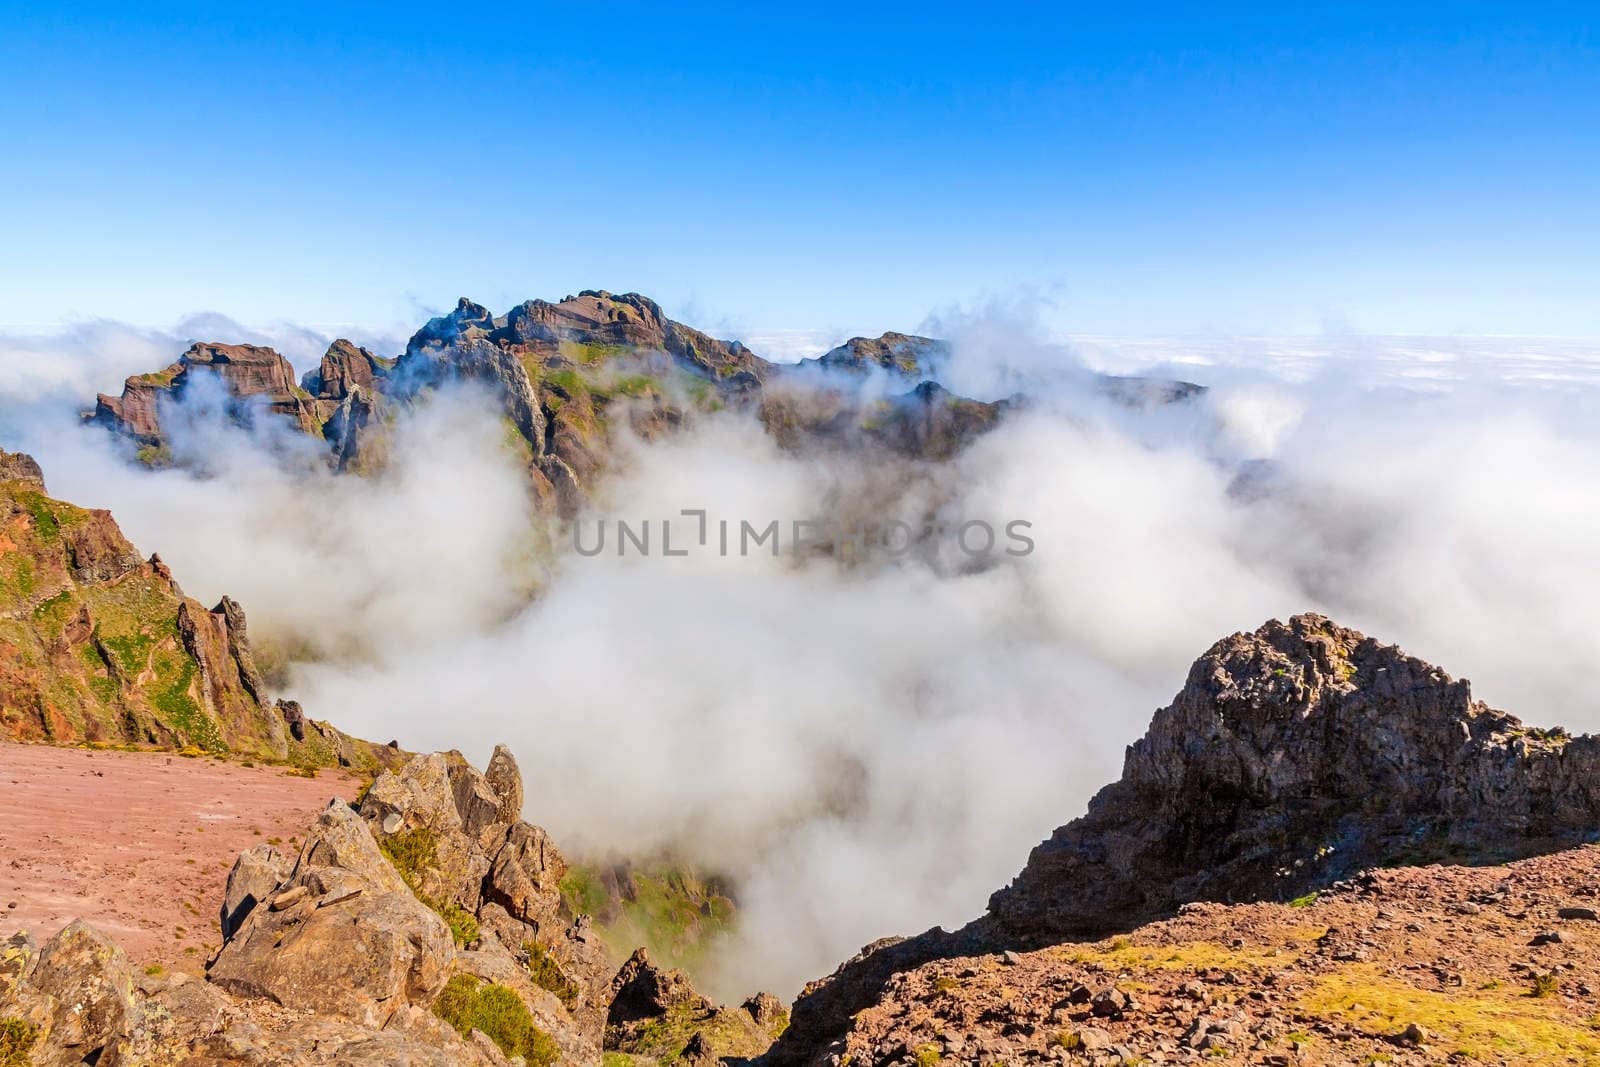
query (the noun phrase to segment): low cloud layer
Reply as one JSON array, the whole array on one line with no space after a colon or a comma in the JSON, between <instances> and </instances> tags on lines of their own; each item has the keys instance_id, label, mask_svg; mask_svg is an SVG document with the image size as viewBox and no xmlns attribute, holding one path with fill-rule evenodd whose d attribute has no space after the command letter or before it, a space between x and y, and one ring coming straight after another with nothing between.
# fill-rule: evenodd
<instances>
[{"instance_id":1,"label":"low cloud layer","mask_svg":"<svg viewBox=\"0 0 1600 1067\"><path fill-rule=\"evenodd\" d=\"M1202 366L1174 347L1143 354L1215 388L1203 402L1140 415L1100 398L1077 356L992 316L949 324L952 388L996 396L1026 385L1038 400L940 472L917 481L852 460L807 461L779 452L751 420L724 414L662 443L625 445L626 462L586 518L663 519L690 507L754 523L867 511L882 518L1031 521L1036 550L980 568L885 560L849 567L766 556L584 557L542 545L515 458L483 394L443 393L401 423L390 470L374 480L332 476L237 429L203 421L185 430L210 458L211 477L128 469L104 435L71 427L70 413L34 398L160 364L177 355L149 335L76 335L45 341L59 368L40 380L15 345L0 353L10 437L39 456L56 495L112 510L143 551L159 550L192 595L240 599L259 638L286 652L285 688L313 713L361 735L418 748L458 747L480 761L495 741L510 742L525 770L528 816L574 846L599 852L674 849L733 877L743 908L739 942L719 954L714 989L727 996L763 985L789 994L876 937L971 919L1039 841L1119 772L1121 751L1180 686L1189 663L1220 636L1302 610L1320 610L1473 679L1481 696L1534 722L1593 729L1591 606L1600 595L1600 430L1583 414L1595 387L1572 379L1505 382L1485 373L1420 390L1380 351L1278 365L1253 350L1209 351Z\"/></svg>"}]
</instances>

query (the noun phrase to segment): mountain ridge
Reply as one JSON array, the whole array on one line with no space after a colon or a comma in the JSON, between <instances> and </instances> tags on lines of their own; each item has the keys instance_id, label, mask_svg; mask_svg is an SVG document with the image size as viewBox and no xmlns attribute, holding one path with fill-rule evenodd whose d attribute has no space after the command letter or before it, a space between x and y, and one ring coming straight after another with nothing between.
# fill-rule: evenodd
<instances>
[{"instance_id":1,"label":"mountain ridge","mask_svg":"<svg viewBox=\"0 0 1600 1067\"><path fill-rule=\"evenodd\" d=\"M186 596L158 555L142 558L107 511L80 508L49 496L38 464L26 454L0 452L0 683L0 734L15 740L61 743L128 744L237 754L307 767L342 765L375 771L404 759L397 749L352 738L324 722L308 719L297 702L271 699L253 659L244 609L226 595L211 609Z\"/></svg>"},{"instance_id":2,"label":"mountain ridge","mask_svg":"<svg viewBox=\"0 0 1600 1067\"><path fill-rule=\"evenodd\" d=\"M898 975L942 959L1031 949L1075 939L1101 937L1167 917L1193 901L1288 901L1368 869L1446 857L1461 862L1494 864L1600 840L1600 737L1536 730L1471 698L1470 683L1317 614L1303 614L1222 639L1196 661L1174 703L1157 712L1146 735L1128 748L1122 777L1096 794L1085 812L1035 848L1019 876L992 896L986 913L963 928L879 941L801 993L790 1026L768 1057L772 1065L823 1062L857 1013L873 1004Z\"/></svg>"},{"instance_id":3,"label":"mountain ridge","mask_svg":"<svg viewBox=\"0 0 1600 1067\"><path fill-rule=\"evenodd\" d=\"M648 440L721 410L751 411L780 447L793 450L867 447L868 454L931 462L944 462L999 424L1018 399L984 401L956 395L937 382L952 349L946 341L893 332L851 339L815 359L787 365L766 360L738 341L720 340L666 316L655 301L638 294L585 289L558 302L526 300L498 316L466 297L416 330L397 359L387 359L337 338L317 366L295 383L281 354L259 346L195 343L171 367L127 378L120 398L101 394L85 419L133 442L143 463L173 463L170 435L163 430L162 412L206 373L216 373L224 387L228 417L249 424L266 415L326 444L328 460L338 470L359 472L382 462L388 412L449 381L473 381L490 389L523 448L535 496L545 507L570 514L610 463L611 440L620 427ZM1183 402L1205 391L1192 383L1104 377L1097 381L1101 392L1132 408ZM878 374L889 389L863 389Z\"/></svg>"}]
</instances>

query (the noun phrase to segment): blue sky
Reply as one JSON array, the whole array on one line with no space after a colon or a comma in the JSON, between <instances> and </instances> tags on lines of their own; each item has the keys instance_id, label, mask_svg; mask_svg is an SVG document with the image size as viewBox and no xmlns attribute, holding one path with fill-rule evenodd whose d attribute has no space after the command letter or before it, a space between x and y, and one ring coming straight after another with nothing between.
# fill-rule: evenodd
<instances>
[{"instance_id":1,"label":"blue sky","mask_svg":"<svg viewBox=\"0 0 1600 1067\"><path fill-rule=\"evenodd\" d=\"M766 15L736 7L303 5L221 15L201 7L77 4L68 12L1 2L0 324L36 324L97 315L155 324L207 309L248 321L406 325L466 294L496 308L591 287L647 292L679 317L724 332L912 329L930 314L1002 301L1035 308L1053 330L1109 334L1375 332L1600 336L1600 27L1594 7L1433 5L1408 12L1387 5L1023 6L985 11L959 6L786 5Z\"/></svg>"}]
</instances>

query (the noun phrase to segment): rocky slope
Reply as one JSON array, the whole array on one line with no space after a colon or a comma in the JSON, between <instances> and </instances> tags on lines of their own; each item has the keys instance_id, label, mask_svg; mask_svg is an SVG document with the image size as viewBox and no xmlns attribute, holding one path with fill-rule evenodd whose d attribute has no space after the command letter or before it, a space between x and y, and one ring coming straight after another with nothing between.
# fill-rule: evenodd
<instances>
[{"instance_id":1,"label":"rocky slope","mask_svg":"<svg viewBox=\"0 0 1600 1067\"><path fill-rule=\"evenodd\" d=\"M155 465L174 461L171 436L165 422L201 376L213 374L223 387L229 416L245 424L267 416L326 441L329 461L340 470L366 470L383 463L391 412L448 381L477 381L498 398L510 435L526 453L529 477L540 499L552 509L571 511L609 465L614 437L623 428L648 440L705 414L730 408L752 411L783 448L866 449L866 455L944 461L998 424L1013 402L985 402L953 395L935 381L950 348L941 340L896 333L852 340L798 366L769 363L738 342L718 340L666 317L656 302L638 295L587 290L556 303L528 300L500 316L462 297L454 311L426 322L392 363L342 340L335 341L316 369L294 384L286 359L270 349L244 345L195 344L170 368L127 378L121 397L101 396L87 418L135 442L141 460ZM1105 391L1134 406L1179 402L1202 391L1190 383L1106 378ZM888 387L866 387L876 373Z\"/></svg>"},{"instance_id":2,"label":"rocky slope","mask_svg":"<svg viewBox=\"0 0 1600 1067\"><path fill-rule=\"evenodd\" d=\"M1174 917L1131 929L1125 936L939 960L895 976L874 1003L854 1017L832 1057L853 1064L1249 1064L1266 1065L1585 1064L1600 1062L1600 899L1600 848L1590 846L1499 867L1434 866L1376 870L1289 903L1190 903Z\"/></svg>"},{"instance_id":3,"label":"rocky slope","mask_svg":"<svg viewBox=\"0 0 1600 1067\"><path fill-rule=\"evenodd\" d=\"M619 971L605 962L587 916L564 913L559 883L567 863L543 830L521 820L522 775L503 746L482 773L453 752L423 756L378 777L356 808L336 799L320 814L295 857L264 843L242 853L230 873L220 909L224 941L201 980L187 975L134 977L121 950L83 922L71 924L40 948L25 932L10 937L0 954L0 1049L40 1065L210 1063L265 1064L597 1064L604 1044L627 1045L685 1063L765 1047L784 1019L773 997L758 997L742 1008L721 1008L695 993L682 973L659 971L641 951Z\"/></svg>"},{"instance_id":4,"label":"rocky slope","mask_svg":"<svg viewBox=\"0 0 1600 1067\"><path fill-rule=\"evenodd\" d=\"M1196 662L1183 689L1127 754L1123 776L1038 847L1018 877L965 929L881 941L804 991L789 1013L765 994L736 1007L715 1005L641 950L617 969L567 879L572 869L545 830L521 820L522 775L503 747L481 773L455 752L419 757L378 777L357 804L330 803L294 857L262 843L238 857L219 907L224 940L202 979L133 975L114 945L77 923L40 948L19 934L0 953L0 1039L42 1063L512 1063L597 1063L603 1051L662 1062L707 1064L758 1056L767 1064L1136 1063L1366 1064L1376 1062L1590 1063L1600 1059L1600 967L1598 739L1532 729L1472 698L1469 683L1319 616L1303 615L1221 640ZM1459 866L1417 866L1444 857Z\"/></svg>"},{"instance_id":5,"label":"rocky slope","mask_svg":"<svg viewBox=\"0 0 1600 1067\"><path fill-rule=\"evenodd\" d=\"M1317 615L1304 615L1222 640L1196 662L1174 704L1157 713L1146 736L1129 748L1121 780L1096 795L1086 813L1036 848L1019 877L992 897L987 915L962 929L879 943L805 991L794 1007L793 1024L771 1056L775 1063L825 1062L845 1047L839 1043L857 1013L876 1003L899 974L942 959L1028 949L1134 929L1197 901L1289 900L1369 869L1444 858L1476 864L1495 863L1592 841L1600 832L1600 739L1533 729L1472 699L1469 683Z\"/></svg>"},{"instance_id":6,"label":"rocky slope","mask_svg":"<svg viewBox=\"0 0 1600 1067\"><path fill-rule=\"evenodd\" d=\"M393 749L354 740L325 724L307 719L297 704L271 701L252 658L244 610L226 597L210 609L185 596L159 557L141 558L106 511L84 509L49 497L38 465L25 455L0 453L0 733L15 740L148 745L234 753L310 766L339 765L375 769L401 758Z\"/></svg>"}]
</instances>

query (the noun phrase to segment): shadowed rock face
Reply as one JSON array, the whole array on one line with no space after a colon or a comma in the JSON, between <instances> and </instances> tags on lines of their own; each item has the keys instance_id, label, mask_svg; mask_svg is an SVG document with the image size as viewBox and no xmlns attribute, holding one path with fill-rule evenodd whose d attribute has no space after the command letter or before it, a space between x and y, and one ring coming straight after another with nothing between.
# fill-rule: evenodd
<instances>
[{"instance_id":1,"label":"shadowed rock face","mask_svg":"<svg viewBox=\"0 0 1600 1067\"><path fill-rule=\"evenodd\" d=\"M841 1034L854 1013L874 1002L893 975L941 958L1043 945L1130 929L1195 901L1286 900L1371 867L1446 858L1467 863L1497 862L1594 840L1600 830L1600 738L1536 730L1471 698L1470 683L1320 616L1302 615L1219 641L1192 666L1184 689L1128 751L1122 778L1096 795L1085 814L1040 843L1015 881L992 896L987 915L953 934L938 929L913 938L879 942L801 994L790 1027L771 1055L772 1063L809 1062Z\"/></svg>"}]
</instances>

